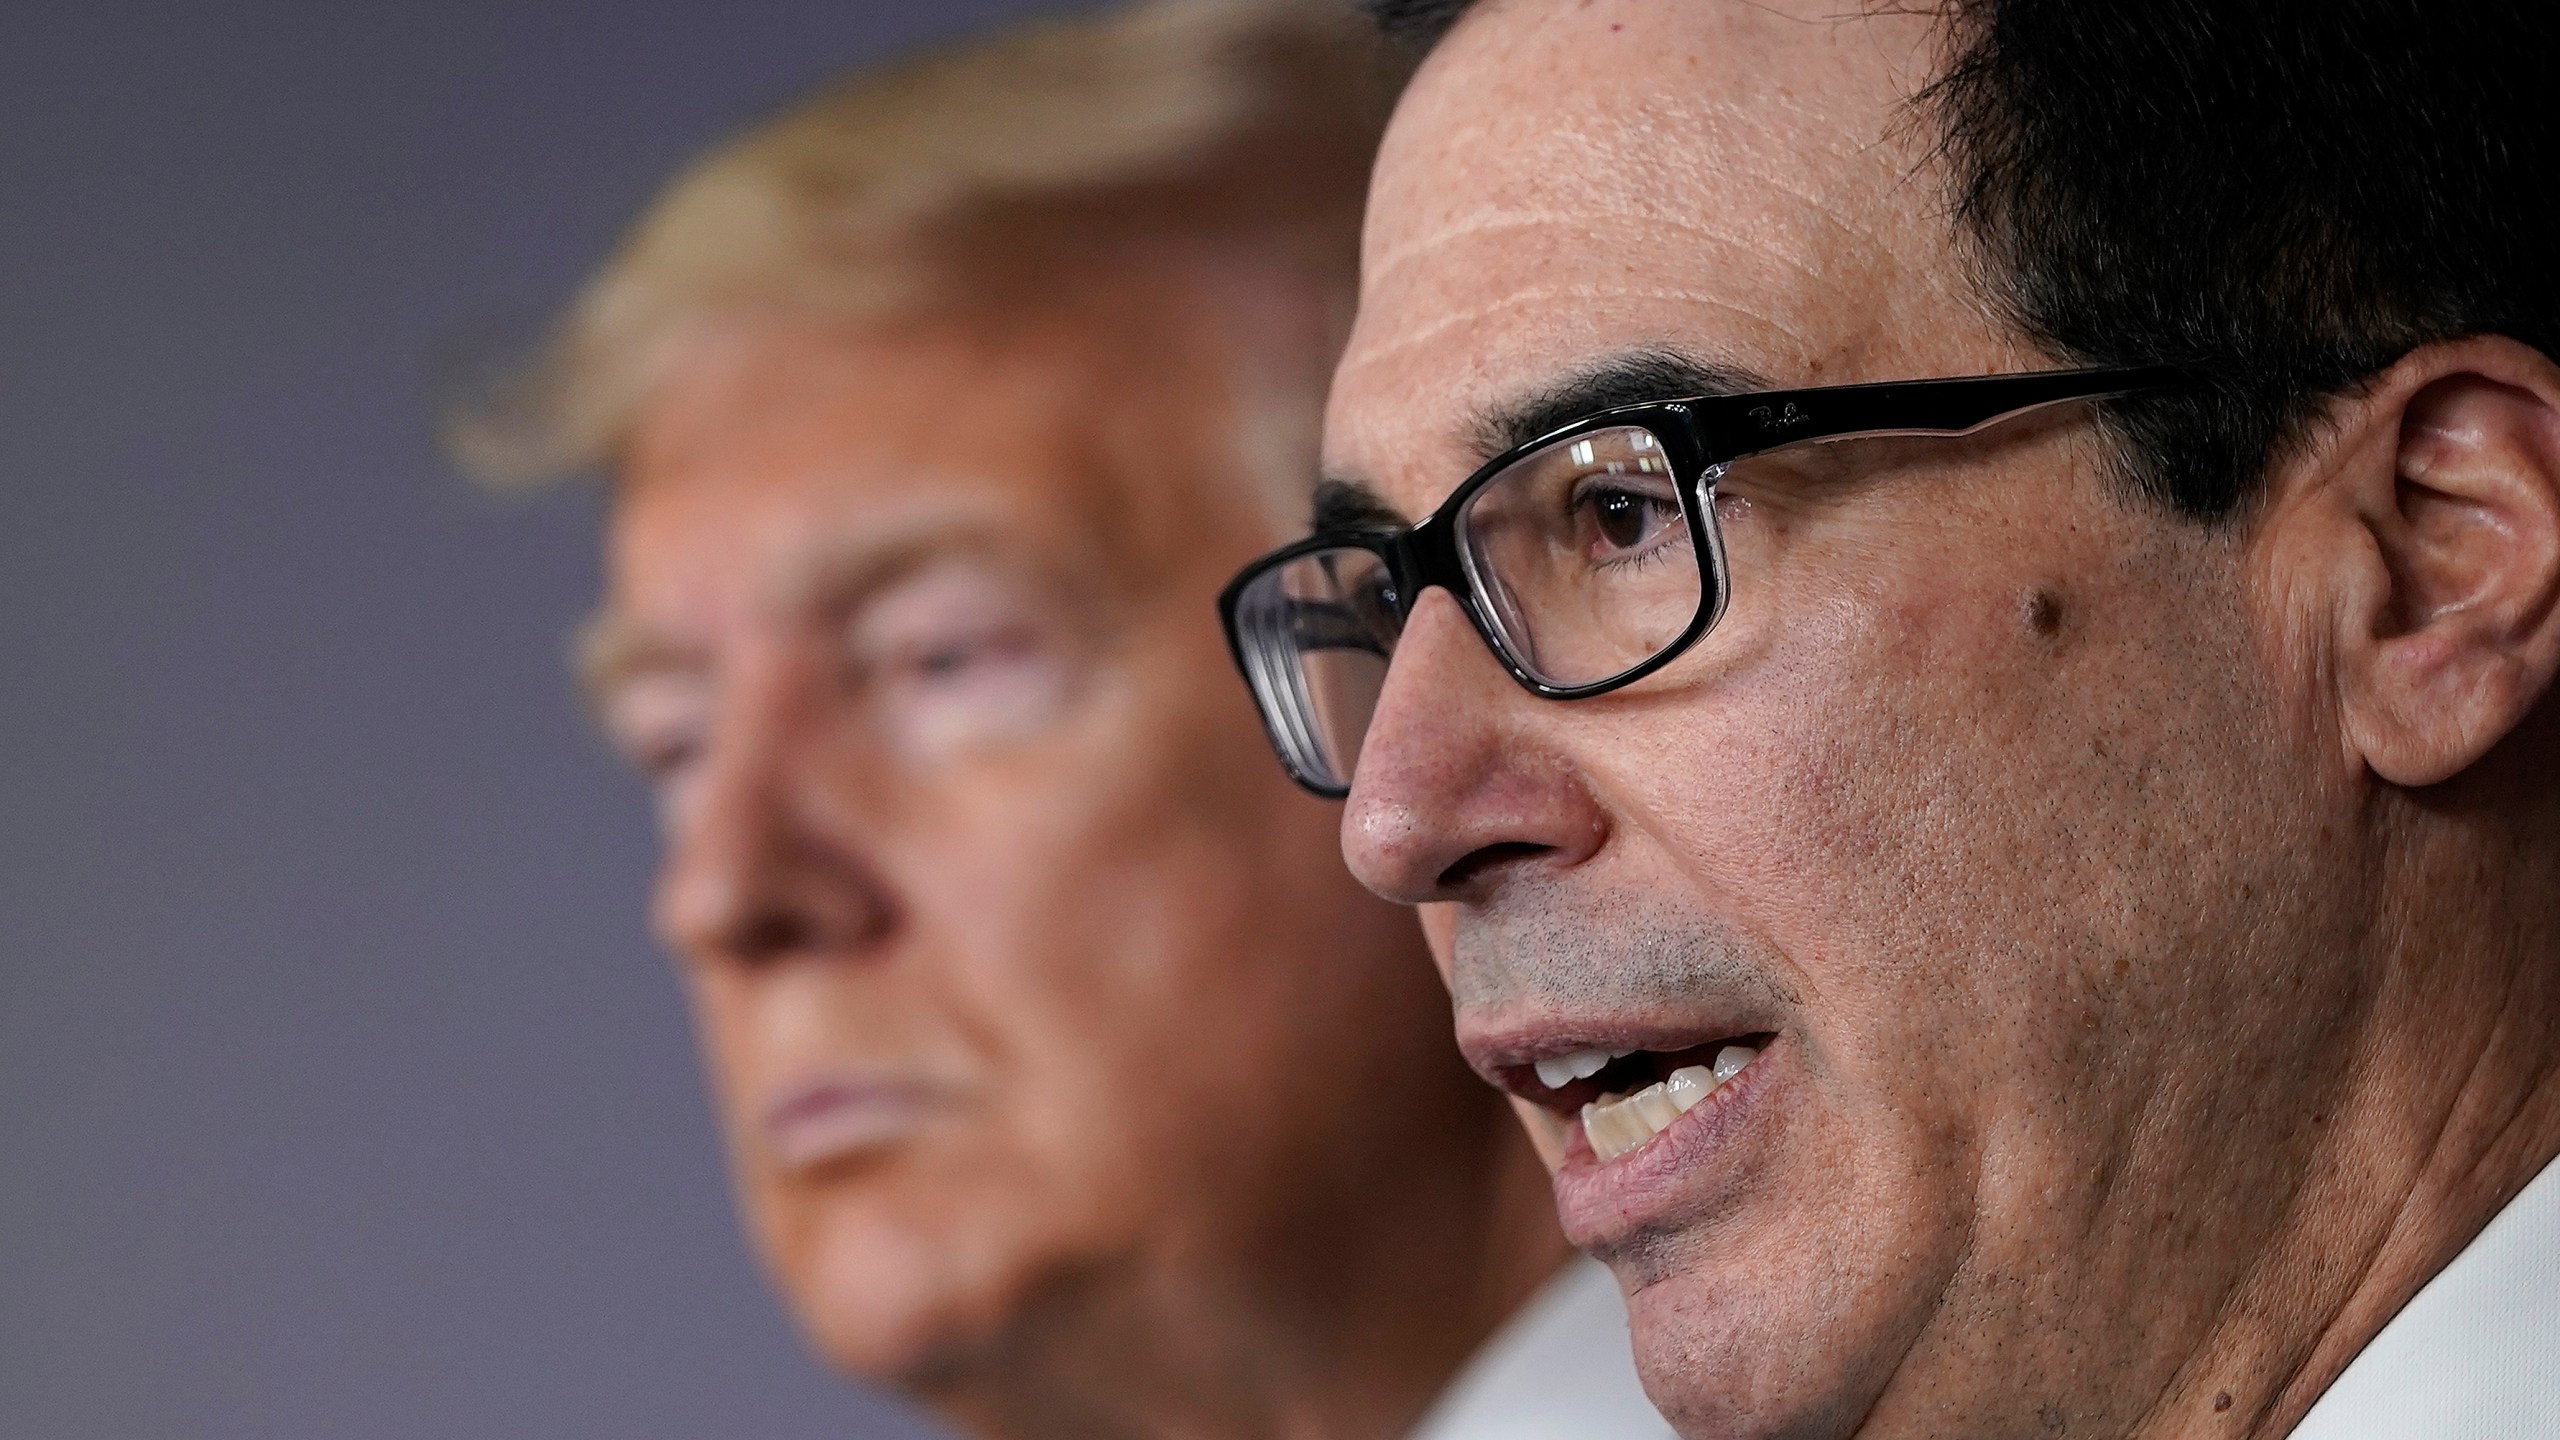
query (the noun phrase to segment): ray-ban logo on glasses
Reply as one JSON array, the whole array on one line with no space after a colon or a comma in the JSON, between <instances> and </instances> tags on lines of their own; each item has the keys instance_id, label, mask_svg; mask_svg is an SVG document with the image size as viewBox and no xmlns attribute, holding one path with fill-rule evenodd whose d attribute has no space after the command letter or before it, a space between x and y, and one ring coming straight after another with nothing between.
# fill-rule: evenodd
<instances>
[{"instance_id":1,"label":"ray-ban logo on glasses","mask_svg":"<svg viewBox=\"0 0 2560 1440\"><path fill-rule=\"evenodd\" d=\"M1812 417L1804 412L1797 403L1790 402L1777 406L1763 405L1754 407L1747 413L1763 433L1783 433L1800 427L1810 422Z\"/></svg>"}]
</instances>

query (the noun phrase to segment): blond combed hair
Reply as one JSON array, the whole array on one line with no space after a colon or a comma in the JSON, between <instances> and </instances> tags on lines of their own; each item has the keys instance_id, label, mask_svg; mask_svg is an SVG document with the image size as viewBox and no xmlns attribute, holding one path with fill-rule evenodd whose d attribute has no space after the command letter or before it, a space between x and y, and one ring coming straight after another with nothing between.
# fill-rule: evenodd
<instances>
[{"instance_id":1,"label":"blond combed hair","mask_svg":"<svg viewBox=\"0 0 2560 1440\"><path fill-rule=\"evenodd\" d=\"M861 317L1032 304L1085 265L1175 243L1284 258L1347 296L1356 282L1356 235L1370 158L1406 67L1347 6L1322 0L1147 0L1116 9L1036 22L844 78L701 157L659 195L537 348L474 387L445 417L445 445L463 469L492 484L529 483L609 463L670 357L700 325L740 315Z\"/></svg>"}]
</instances>

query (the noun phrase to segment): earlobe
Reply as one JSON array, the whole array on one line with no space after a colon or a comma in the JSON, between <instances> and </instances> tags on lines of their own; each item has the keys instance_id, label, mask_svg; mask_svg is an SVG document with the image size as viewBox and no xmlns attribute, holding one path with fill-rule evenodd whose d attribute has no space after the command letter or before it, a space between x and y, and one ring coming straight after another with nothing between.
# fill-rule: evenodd
<instances>
[{"instance_id":1,"label":"earlobe","mask_svg":"<svg viewBox=\"0 0 2560 1440\"><path fill-rule=\"evenodd\" d=\"M2361 472L2339 477L2357 514L2365 547L2338 589L2337 676L2344 738L2375 776L2406 788L2436 784L2462 773L2504 740L2549 695L2560 660L2560 367L2530 347L2488 336L2426 347L2403 359L2357 403L2380 443L2342 452Z\"/></svg>"}]
</instances>

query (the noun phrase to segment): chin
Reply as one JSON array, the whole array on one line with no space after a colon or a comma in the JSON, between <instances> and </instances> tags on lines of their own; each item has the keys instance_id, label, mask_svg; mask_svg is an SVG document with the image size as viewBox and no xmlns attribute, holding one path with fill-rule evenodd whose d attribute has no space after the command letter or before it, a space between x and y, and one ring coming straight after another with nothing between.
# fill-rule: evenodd
<instances>
[{"instance_id":1,"label":"chin","mask_svg":"<svg viewBox=\"0 0 2560 1440\"><path fill-rule=\"evenodd\" d=\"M791 1310L807 1345L824 1363L848 1378L929 1399L959 1390L1015 1359L1025 1318L1037 1303L1040 1277L1059 1268L1042 1262L1066 1248L1009 1197L968 1185L885 1184L871 1176L764 1198L757 1228L768 1270Z\"/></svg>"},{"instance_id":2,"label":"chin","mask_svg":"<svg viewBox=\"0 0 2560 1440\"><path fill-rule=\"evenodd\" d=\"M1862 1325L1854 1315L1835 1314L1839 1279L1780 1265L1737 1280L1722 1270L1699 1269L1664 1275L1636 1292L1628 1304L1637 1368L1649 1397L1680 1434L1734 1440L1826 1440L1853 1435L1872 1410L1893 1368L1877 1359L1895 1351L1886 1326Z\"/></svg>"},{"instance_id":3,"label":"chin","mask_svg":"<svg viewBox=\"0 0 2560 1440\"><path fill-rule=\"evenodd\" d=\"M990 1343L1005 1307L972 1282L969 1247L947 1210L931 1224L889 1209L872 1196L821 1193L773 1203L758 1227L767 1270L815 1356L849 1379L911 1391L928 1389Z\"/></svg>"}]
</instances>

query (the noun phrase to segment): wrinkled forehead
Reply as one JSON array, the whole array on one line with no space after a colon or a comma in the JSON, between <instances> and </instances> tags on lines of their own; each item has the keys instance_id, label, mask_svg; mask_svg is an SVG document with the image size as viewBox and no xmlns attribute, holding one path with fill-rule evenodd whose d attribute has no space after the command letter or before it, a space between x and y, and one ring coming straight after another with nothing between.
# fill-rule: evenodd
<instances>
[{"instance_id":1,"label":"wrinkled forehead","mask_svg":"<svg viewBox=\"0 0 2560 1440\"><path fill-rule=\"evenodd\" d=\"M1458 433L1457 422L1631 347L1665 347L1793 385L1992 368L2004 346L1964 284L1929 155L1931 133L1909 98L1928 81L1938 48L1933 21L1909 14L1865 15L1837 0L1599 0L1574 6L1491 0L1464 19L1415 79L1381 151L1365 238L1362 310L1335 389L1328 447L1338 465L1384 469L1421 427ZM1383 488L1408 500L1393 475L1375 474Z\"/></svg>"}]
</instances>

